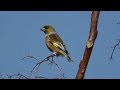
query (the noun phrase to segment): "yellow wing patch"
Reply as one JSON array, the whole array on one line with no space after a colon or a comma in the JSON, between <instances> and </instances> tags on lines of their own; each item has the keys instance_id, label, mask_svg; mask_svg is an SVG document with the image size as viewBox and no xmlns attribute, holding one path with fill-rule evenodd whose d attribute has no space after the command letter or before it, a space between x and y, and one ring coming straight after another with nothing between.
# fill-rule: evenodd
<instances>
[{"instance_id":1,"label":"yellow wing patch","mask_svg":"<svg viewBox=\"0 0 120 90\"><path fill-rule=\"evenodd\" d=\"M53 45L56 47L58 47L58 44L54 42Z\"/></svg>"},{"instance_id":2,"label":"yellow wing patch","mask_svg":"<svg viewBox=\"0 0 120 90\"><path fill-rule=\"evenodd\" d=\"M64 46L62 46L64 45L59 42L53 42L53 45L58 48L62 50L63 51L65 51L66 50Z\"/></svg>"}]
</instances>

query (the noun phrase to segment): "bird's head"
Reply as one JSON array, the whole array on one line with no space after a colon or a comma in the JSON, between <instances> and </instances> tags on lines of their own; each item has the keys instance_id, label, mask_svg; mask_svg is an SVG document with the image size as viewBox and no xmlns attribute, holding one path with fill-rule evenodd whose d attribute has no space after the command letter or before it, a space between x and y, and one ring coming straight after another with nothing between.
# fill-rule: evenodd
<instances>
[{"instance_id":1,"label":"bird's head","mask_svg":"<svg viewBox=\"0 0 120 90\"><path fill-rule=\"evenodd\" d=\"M53 27L49 25L44 25L46 26L42 26L44 27L40 30L42 31L46 34L48 34L52 32L56 32L54 28L55 27Z\"/></svg>"}]
</instances>

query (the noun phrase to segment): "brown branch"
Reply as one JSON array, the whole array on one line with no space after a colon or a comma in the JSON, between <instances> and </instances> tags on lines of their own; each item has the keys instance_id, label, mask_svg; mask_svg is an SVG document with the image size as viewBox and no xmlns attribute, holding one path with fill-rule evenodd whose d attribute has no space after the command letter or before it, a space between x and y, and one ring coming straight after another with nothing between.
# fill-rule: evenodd
<instances>
[{"instance_id":1,"label":"brown branch","mask_svg":"<svg viewBox=\"0 0 120 90\"><path fill-rule=\"evenodd\" d=\"M31 76L32 74L32 73L35 69L36 67L36 72L35 79L38 78L44 78L42 77L37 77L38 71L41 64L47 61L51 62L47 65L50 65L55 64L60 71L61 71L60 66L59 68L58 64L53 61L53 57L56 55L52 54L46 57L46 58L41 61L37 60L35 57L31 56L27 56L22 59L24 59L28 57L33 59L37 61L38 62L33 68L31 71ZM52 58L52 61L50 61L50 58Z\"/></svg>"},{"instance_id":2,"label":"brown branch","mask_svg":"<svg viewBox=\"0 0 120 90\"><path fill-rule=\"evenodd\" d=\"M113 49L111 55L109 59L112 60L113 59L113 55L116 48L117 46L119 48L120 43L120 39L118 39L118 42L112 47Z\"/></svg>"},{"instance_id":3,"label":"brown branch","mask_svg":"<svg viewBox=\"0 0 120 90\"><path fill-rule=\"evenodd\" d=\"M86 48L82 59L79 65L79 67L76 77L76 79L83 79L84 77L85 72L88 64L88 62L90 58L91 54L95 41L95 40L97 36L98 30L97 32L97 27L98 19L100 11L93 11L91 15L92 16L91 19L91 23L90 32L86 46Z\"/></svg>"}]
</instances>

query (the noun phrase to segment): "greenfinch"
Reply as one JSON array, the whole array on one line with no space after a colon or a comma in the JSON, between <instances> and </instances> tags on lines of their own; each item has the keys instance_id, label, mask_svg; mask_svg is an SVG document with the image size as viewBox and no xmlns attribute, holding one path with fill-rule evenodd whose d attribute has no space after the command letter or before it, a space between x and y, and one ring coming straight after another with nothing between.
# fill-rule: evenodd
<instances>
[{"instance_id":1,"label":"greenfinch","mask_svg":"<svg viewBox=\"0 0 120 90\"><path fill-rule=\"evenodd\" d=\"M43 31L45 34L45 42L48 49L52 52L53 52L54 55L58 57L59 56L65 56L69 62L73 62L73 61L70 57L68 52L63 41L57 33L55 29L55 28L50 25L47 25L43 26L44 27L40 30Z\"/></svg>"}]
</instances>

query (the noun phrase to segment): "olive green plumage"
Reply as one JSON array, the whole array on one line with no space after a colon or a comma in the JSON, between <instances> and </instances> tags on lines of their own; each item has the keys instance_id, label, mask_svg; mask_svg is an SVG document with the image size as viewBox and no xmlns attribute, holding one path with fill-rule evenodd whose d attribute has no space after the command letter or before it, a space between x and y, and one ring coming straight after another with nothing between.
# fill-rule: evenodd
<instances>
[{"instance_id":1,"label":"olive green plumage","mask_svg":"<svg viewBox=\"0 0 120 90\"><path fill-rule=\"evenodd\" d=\"M44 32L46 36L45 37L45 41L46 45L51 52L52 52L57 56L65 56L69 62L73 62L73 61L70 57L68 52L63 41L59 36L55 30L55 28L49 25L46 25L40 30Z\"/></svg>"}]
</instances>

